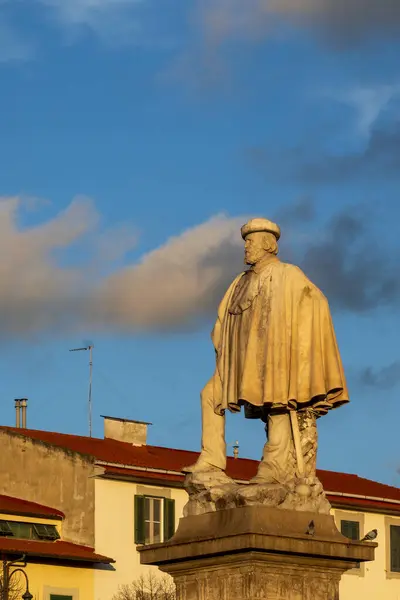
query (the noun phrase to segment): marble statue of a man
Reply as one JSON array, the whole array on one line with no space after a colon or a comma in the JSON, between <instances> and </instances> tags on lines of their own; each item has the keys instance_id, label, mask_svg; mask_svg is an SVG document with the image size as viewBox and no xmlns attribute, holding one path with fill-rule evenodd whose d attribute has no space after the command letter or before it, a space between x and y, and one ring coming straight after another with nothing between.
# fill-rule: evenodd
<instances>
[{"instance_id":1,"label":"marble statue of a man","mask_svg":"<svg viewBox=\"0 0 400 600\"><path fill-rule=\"evenodd\" d=\"M235 279L228 289L218 309L218 315L212 334L212 339L216 354L216 366L214 374L201 392L202 418L202 451L196 463L184 469L187 474L208 471L224 471L226 466L225 411L238 412L243 405L246 418L259 418L265 422L268 438L254 483L271 483L282 482L288 479L287 467L296 439L293 417L303 411L318 417L348 401L348 393L327 300L320 290L312 283L298 267L280 261L277 256L280 227L267 219L254 218L242 227L241 233L245 243L245 261L249 268Z\"/></svg>"}]
</instances>

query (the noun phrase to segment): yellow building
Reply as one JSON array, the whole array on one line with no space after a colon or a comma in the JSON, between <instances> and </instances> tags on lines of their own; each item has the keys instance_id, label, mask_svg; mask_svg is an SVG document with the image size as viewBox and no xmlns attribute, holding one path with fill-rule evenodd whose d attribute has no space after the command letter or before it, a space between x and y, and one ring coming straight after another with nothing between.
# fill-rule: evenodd
<instances>
[{"instance_id":1,"label":"yellow building","mask_svg":"<svg viewBox=\"0 0 400 600\"><path fill-rule=\"evenodd\" d=\"M68 542L63 540L63 523L65 515L59 510L18 498L0 495L0 554L3 568L0 572L1 586L8 580L8 600L16 600L22 597L28 587L34 600L94 600L94 568L98 565L108 565L112 560L106 557L96 554L92 548Z\"/></svg>"},{"instance_id":2,"label":"yellow building","mask_svg":"<svg viewBox=\"0 0 400 600\"><path fill-rule=\"evenodd\" d=\"M53 506L64 513L63 528L63 539L95 548L96 553L112 557L116 560L112 567L87 569L88 577L92 576L91 595L79 595L80 600L111 600L121 585L128 584L146 572L158 573L156 568L141 566L137 547L141 544L167 540L173 533L188 497L183 487L182 466L195 462L197 453L147 445L147 424L128 420L105 417L104 438L93 438L40 431L11 428L0 428L0 455L7 457L7 465L0 461L0 493L14 493L27 499ZM329 499L338 528L350 539L361 539L369 530L378 529L376 560L344 575L341 584L341 600L400 600L400 489L348 474L319 470L318 474ZM236 481L246 484L256 473L257 461L233 457L228 459L227 473ZM43 481L52 481L52 486L37 486L38 472ZM13 476L9 477L11 465ZM28 569L35 568L30 563Z\"/></svg>"}]
</instances>

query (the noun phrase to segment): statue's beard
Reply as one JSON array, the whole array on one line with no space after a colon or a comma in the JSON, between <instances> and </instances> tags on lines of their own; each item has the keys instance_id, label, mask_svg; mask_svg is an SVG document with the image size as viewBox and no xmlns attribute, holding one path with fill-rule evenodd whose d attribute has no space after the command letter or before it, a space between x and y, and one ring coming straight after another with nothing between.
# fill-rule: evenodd
<instances>
[{"instance_id":1,"label":"statue's beard","mask_svg":"<svg viewBox=\"0 0 400 600\"><path fill-rule=\"evenodd\" d=\"M255 252L251 253L245 253L245 255L244 260L245 264L253 266L254 265L258 262L265 256L265 252Z\"/></svg>"}]
</instances>

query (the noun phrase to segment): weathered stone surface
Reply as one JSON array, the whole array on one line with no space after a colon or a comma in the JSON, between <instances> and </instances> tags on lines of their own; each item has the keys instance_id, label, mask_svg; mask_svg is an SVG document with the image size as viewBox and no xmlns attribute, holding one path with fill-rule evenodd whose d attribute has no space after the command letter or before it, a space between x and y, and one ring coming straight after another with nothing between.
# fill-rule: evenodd
<instances>
[{"instance_id":1,"label":"weathered stone surface","mask_svg":"<svg viewBox=\"0 0 400 600\"><path fill-rule=\"evenodd\" d=\"M260 483L261 484L247 485L249 486L244 485L240 486L235 497L237 507L238 506L265 505L275 507L280 506L284 501L288 494L288 489L286 486L278 484Z\"/></svg>"},{"instance_id":2,"label":"weathered stone surface","mask_svg":"<svg viewBox=\"0 0 400 600\"><path fill-rule=\"evenodd\" d=\"M337 530L332 516L299 511L274 509L257 505L182 518L175 536L167 543L140 548L141 564L156 565L163 571L172 575L177 587L177 600L338 600L340 576L357 563L373 559L376 544L349 541ZM313 536L306 533L311 519L315 526Z\"/></svg>"},{"instance_id":3,"label":"weathered stone surface","mask_svg":"<svg viewBox=\"0 0 400 600\"><path fill-rule=\"evenodd\" d=\"M257 505L283 509L306 511L324 514L329 514L330 506L319 480L315 477L295 479L284 484L274 483L261 483L246 485L236 483L223 472L218 470L193 473L187 476L184 484L190 498L184 509L184 516L198 515L230 508Z\"/></svg>"},{"instance_id":4,"label":"weathered stone surface","mask_svg":"<svg viewBox=\"0 0 400 600\"><path fill-rule=\"evenodd\" d=\"M334 571L326 573L315 572L302 566L282 567L275 564L266 566L262 561L246 560L239 564L235 562L228 566L210 571L206 569L192 573L175 575L178 600L339 600L339 592L340 572Z\"/></svg>"},{"instance_id":5,"label":"weathered stone surface","mask_svg":"<svg viewBox=\"0 0 400 600\"><path fill-rule=\"evenodd\" d=\"M316 476L316 465L318 441L318 436L315 413L311 410L304 410L297 413L300 434L302 451L304 459L304 463L305 471L304 475L308 478ZM293 455L293 461L295 461L295 457Z\"/></svg>"},{"instance_id":6,"label":"weathered stone surface","mask_svg":"<svg viewBox=\"0 0 400 600\"><path fill-rule=\"evenodd\" d=\"M200 493L211 490L214 488L221 487L237 486L237 484L223 471L215 469L213 470L198 472L190 474L185 478L184 486L189 496L194 496Z\"/></svg>"},{"instance_id":7,"label":"weathered stone surface","mask_svg":"<svg viewBox=\"0 0 400 600\"><path fill-rule=\"evenodd\" d=\"M288 492L284 500L280 506L281 509L285 509L303 511L314 512L322 514L330 514L331 505L327 499L321 483L317 477L310 477L299 480L293 480L287 484ZM309 492L307 496L301 493L299 488L304 486L308 487Z\"/></svg>"},{"instance_id":8,"label":"weathered stone surface","mask_svg":"<svg viewBox=\"0 0 400 600\"><path fill-rule=\"evenodd\" d=\"M228 508L232 508L236 506L235 496L239 486L222 471L216 470L190 474L185 479L184 486L189 495L189 500L184 509L184 516L196 515Z\"/></svg>"}]
</instances>

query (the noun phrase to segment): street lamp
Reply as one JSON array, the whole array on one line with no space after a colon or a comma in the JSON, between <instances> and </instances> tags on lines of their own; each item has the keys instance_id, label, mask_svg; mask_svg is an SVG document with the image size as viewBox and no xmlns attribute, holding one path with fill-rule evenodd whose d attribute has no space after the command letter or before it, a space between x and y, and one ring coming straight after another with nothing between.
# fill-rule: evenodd
<instances>
[{"instance_id":1,"label":"street lamp","mask_svg":"<svg viewBox=\"0 0 400 600\"><path fill-rule=\"evenodd\" d=\"M9 600L9 592L10 584L11 580L16 573L22 573L25 579L26 585L26 590L22 596L22 600L32 600L33 598L32 594L29 591L29 582L28 577L25 571L22 569L26 567L25 554L21 558L16 560L17 561L7 562L4 558L3 563L3 576L2 581L0 584L1 600ZM18 567L11 570L9 570L13 567Z\"/></svg>"}]
</instances>

